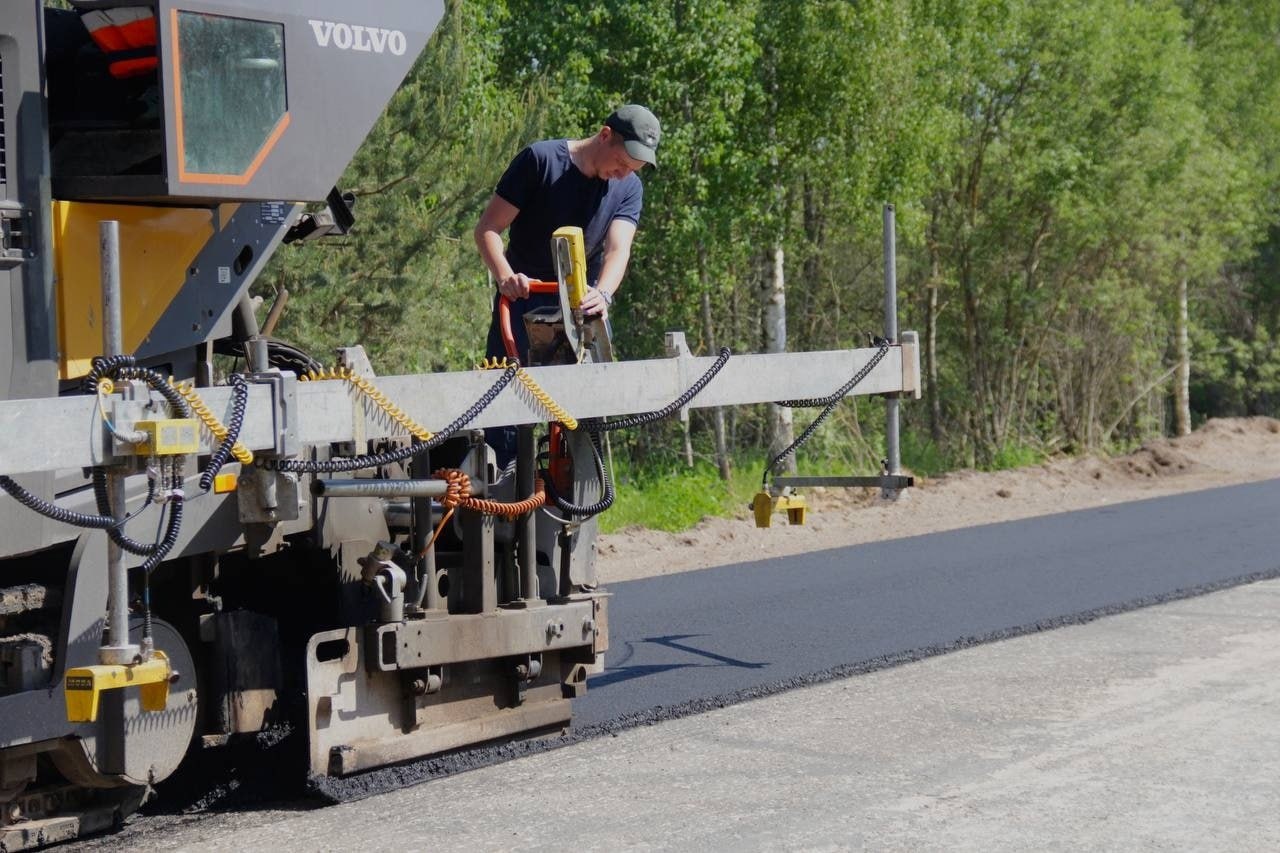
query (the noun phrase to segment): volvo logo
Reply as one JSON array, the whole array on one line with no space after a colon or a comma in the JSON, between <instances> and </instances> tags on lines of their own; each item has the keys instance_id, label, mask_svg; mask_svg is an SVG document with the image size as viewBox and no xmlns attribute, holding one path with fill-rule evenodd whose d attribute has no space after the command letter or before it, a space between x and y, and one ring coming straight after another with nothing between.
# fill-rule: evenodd
<instances>
[{"instance_id":1,"label":"volvo logo","mask_svg":"<svg viewBox=\"0 0 1280 853\"><path fill-rule=\"evenodd\" d=\"M389 52L396 56L404 55L407 49L406 37L402 31L320 20L308 20L318 44L321 48L332 46L342 50L379 53Z\"/></svg>"}]
</instances>

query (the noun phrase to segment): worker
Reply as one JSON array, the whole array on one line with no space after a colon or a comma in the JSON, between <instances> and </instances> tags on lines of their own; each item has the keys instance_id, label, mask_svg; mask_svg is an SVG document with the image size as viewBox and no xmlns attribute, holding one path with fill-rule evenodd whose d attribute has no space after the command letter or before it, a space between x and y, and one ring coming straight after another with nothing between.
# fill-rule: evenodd
<instances>
[{"instance_id":1,"label":"worker","mask_svg":"<svg viewBox=\"0 0 1280 853\"><path fill-rule=\"evenodd\" d=\"M511 299L511 325L521 362L527 363L529 345L522 316L533 308L559 304L556 295L530 293L529 280L556 280L551 244L552 232L565 225L583 228L589 289L580 306L586 316L607 318L626 270L643 203L643 187L636 173L648 164L654 166L662 132L657 118L646 107L630 104L616 109L594 135L579 139L552 139L535 142L518 153L505 171L473 232L481 257L497 285L486 352L491 358L507 355L497 314L500 295ZM514 429L491 430L488 437L502 467L514 454ZM510 229L504 253L502 231Z\"/></svg>"}]
</instances>

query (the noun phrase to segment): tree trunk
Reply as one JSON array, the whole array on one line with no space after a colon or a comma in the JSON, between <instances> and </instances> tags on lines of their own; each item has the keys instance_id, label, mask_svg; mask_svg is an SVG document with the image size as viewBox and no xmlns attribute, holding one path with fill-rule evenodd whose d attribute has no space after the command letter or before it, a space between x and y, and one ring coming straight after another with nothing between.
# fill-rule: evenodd
<instances>
[{"instance_id":1,"label":"tree trunk","mask_svg":"<svg viewBox=\"0 0 1280 853\"><path fill-rule=\"evenodd\" d=\"M771 173L773 177L773 214L776 219L772 236L771 263L764 277L763 321L764 327L764 349L767 354L786 352L785 250L784 243L786 228L786 189L780 177L780 165L777 154L777 126L778 92L776 59L771 45L765 52L765 72L766 88L769 95L767 136L771 150ZM770 404L769 424L769 452L771 457L789 445L794 439L792 412L790 408ZM793 455L785 461L785 471L793 473L796 469Z\"/></svg>"},{"instance_id":2,"label":"tree trunk","mask_svg":"<svg viewBox=\"0 0 1280 853\"><path fill-rule=\"evenodd\" d=\"M722 407L714 407L712 413L716 462L722 481L729 482L731 475L731 466L727 449L724 411ZM710 355L718 352L715 338L710 297L705 271L705 249L699 248L699 273L702 280L701 310L707 348Z\"/></svg>"},{"instance_id":3,"label":"tree trunk","mask_svg":"<svg viewBox=\"0 0 1280 853\"><path fill-rule=\"evenodd\" d=\"M786 352L786 312L784 263L785 255L780 237L772 252L771 274L767 277L764 310L765 352L769 354ZM770 404L770 457L790 444L794 437L792 408ZM796 470L795 459L792 455L785 461L786 471L792 473Z\"/></svg>"},{"instance_id":4,"label":"tree trunk","mask_svg":"<svg viewBox=\"0 0 1280 853\"><path fill-rule=\"evenodd\" d=\"M1191 431L1191 421L1189 398L1190 357L1188 327L1189 320L1187 279L1184 275L1179 278L1178 287L1178 310L1176 327L1177 349L1177 368L1175 386L1175 431L1178 436L1188 435Z\"/></svg>"}]
</instances>

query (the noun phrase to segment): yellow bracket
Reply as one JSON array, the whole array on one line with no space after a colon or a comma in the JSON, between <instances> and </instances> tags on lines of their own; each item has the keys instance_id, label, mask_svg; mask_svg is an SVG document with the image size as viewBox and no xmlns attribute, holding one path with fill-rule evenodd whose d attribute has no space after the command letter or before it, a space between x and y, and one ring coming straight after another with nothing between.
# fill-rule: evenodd
<instances>
[{"instance_id":1,"label":"yellow bracket","mask_svg":"<svg viewBox=\"0 0 1280 853\"><path fill-rule=\"evenodd\" d=\"M577 310L587 291L584 231L578 226L563 226L554 231L552 237L553 252L558 268L558 273L562 273L567 287L570 308Z\"/></svg>"},{"instance_id":2,"label":"yellow bracket","mask_svg":"<svg viewBox=\"0 0 1280 853\"><path fill-rule=\"evenodd\" d=\"M67 671L64 684L68 722L93 722L97 719L102 691L136 686L140 687L141 704L144 711L153 712L164 711L167 705L172 668L164 652L154 651L151 659L132 665L94 665L74 668Z\"/></svg>"},{"instance_id":3,"label":"yellow bracket","mask_svg":"<svg viewBox=\"0 0 1280 853\"><path fill-rule=\"evenodd\" d=\"M757 528L767 528L771 526L772 515L775 510L782 510L786 512L789 524L796 525L805 525L807 505L803 497L796 495L773 496L766 491L760 491L753 497L752 506Z\"/></svg>"}]
</instances>

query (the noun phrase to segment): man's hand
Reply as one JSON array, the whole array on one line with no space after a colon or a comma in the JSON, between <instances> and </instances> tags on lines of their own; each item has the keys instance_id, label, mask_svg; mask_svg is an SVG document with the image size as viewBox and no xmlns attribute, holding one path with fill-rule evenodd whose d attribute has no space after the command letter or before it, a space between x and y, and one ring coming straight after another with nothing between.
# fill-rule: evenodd
<instances>
[{"instance_id":1,"label":"man's hand","mask_svg":"<svg viewBox=\"0 0 1280 853\"><path fill-rule=\"evenodd\" d=\"M530 278L526 275L518 273L513 273L498 283L498 288L501 294L513 300L524 299L530 295Z\"/></svg>"},{"instance_id":2,"label":"man's hand","mask_svg":"<svg viewBox=\"0 0 1280 853\"><path fill-rule=\"evenodd\" d=\"M580 308L585 316L592 317L598 317L603 320L607 319L610 302L598 288L588 288L580 304Z\"/></svg>"}]
</instances>

